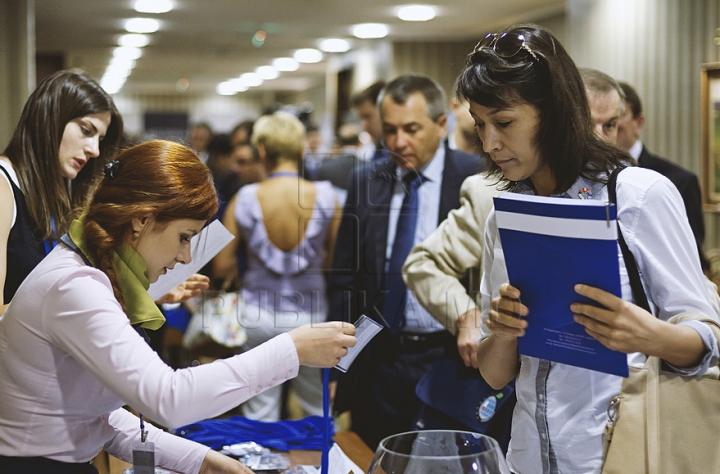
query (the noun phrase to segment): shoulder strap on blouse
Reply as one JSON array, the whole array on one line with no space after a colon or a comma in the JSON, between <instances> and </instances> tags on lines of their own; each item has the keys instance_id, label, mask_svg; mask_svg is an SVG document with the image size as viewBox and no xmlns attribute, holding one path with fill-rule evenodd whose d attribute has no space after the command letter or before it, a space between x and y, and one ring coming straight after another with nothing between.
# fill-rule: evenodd
<instances>
[{"instance_id":1,"label":"shoulder strap on blouse","mask_svg":"<svg viewBox=\"0 0 720 474\"><path fill-rule=\"evenodd\" d=\"M618 240L626 267L634 299L636 304L652 314L646 294L642 285L636 261L625 240L622 234L618 219ZM610 175L607 185L610 201L617 206L616 186L619 173L625 168L620 167L613 170Z\"/></svg>"}]
</instances>

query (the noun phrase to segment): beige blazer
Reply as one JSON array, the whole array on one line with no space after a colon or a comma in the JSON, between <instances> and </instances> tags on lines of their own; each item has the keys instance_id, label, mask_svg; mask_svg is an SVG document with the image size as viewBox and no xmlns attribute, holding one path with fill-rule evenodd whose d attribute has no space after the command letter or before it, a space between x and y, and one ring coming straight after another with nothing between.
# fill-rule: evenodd
<instances>
[{"instance_id":1,"label":"beige blazer","mask_svg":"<svg viewBox=\"0 0 720 474\"><path fill-rule=\"evenodd\" d=\"M480 174L476 174L465 179L461 187L460 208L450 211L449 215L424 242L414 247L408 256L403 268L403 278L409 289L414 292L420 304L453 334L457 335L456 324L459 316L472 309L479 308L479 302L473 298L459 280L471 272L480 272L484 248L484 233L487 217L493 206L492 198L499 193L493 181ZM479 297L479 292L473 290L472 293Z\"/></svg>"}]
</instances>

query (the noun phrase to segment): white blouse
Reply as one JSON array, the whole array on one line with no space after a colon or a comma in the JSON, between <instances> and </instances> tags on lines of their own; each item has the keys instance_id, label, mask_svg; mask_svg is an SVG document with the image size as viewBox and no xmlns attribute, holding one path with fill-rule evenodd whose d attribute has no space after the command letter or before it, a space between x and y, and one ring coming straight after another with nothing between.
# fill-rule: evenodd
<instances>
[{"instance_id":1,"label":"white blouse","mask_svg":"<svg viewBox=\"0 0 720 474\"><path fill-rule=\"evenodd\" d=\"M600 473L602 465L603 436L610 399L619 393L622 381L620 377L521 355L519 373L516 379L517 403L514 414L508 462L512 471L524 474L557 473ZM696 312L718 319L709 300L698 257L696 244L688 223L683 202L678 191L670 181L654 171L633 167L621 171L617 181L618 219L622 233L636 260L650 305L655 308L655 314L663 320L684 312ZM486 323L491 300L499 295L499 285L509 281L494 212L488 218L485 234L484 276L481 285L484 335L491 334ZM718 360L717 342L708 326L696 321L684 323L698 330L709 352L697 368L676 371L688 375L703 373ZM580 179L561 198L577 198L582 188L590 189L594 200L608 201L606 185ZM623 300L632 301L632 293L622 255L618 246ZM640 367L646 362L644 354L634 353L627 356L629 365Z\"/></svg>"},{"instance_id":2,"label":"white blouse","mask_svg":"<svg viewBox=\"0 0 720 474\"><path fill-rule=\"evenodd\" d=\"M103 272L84 264L79 254L60 244L36 268L23 283L0 322L0 454L7 456L42 456L64 462L87 462L103 449L123 460L130 460L132 441L139 437L139 419L119 407L128 404L151 419L168 427L176 427L218 415L238 405L264 389L280 384L297 375L299 366L297 352L290 336L283 334L247 353L193 368L175 370L166 365L134 329L115 298L108 278ZM197 472L208 448L153 429L150 438L156 440L156 462L161 467L182 472Z\"/></svg>"}]
</instances>

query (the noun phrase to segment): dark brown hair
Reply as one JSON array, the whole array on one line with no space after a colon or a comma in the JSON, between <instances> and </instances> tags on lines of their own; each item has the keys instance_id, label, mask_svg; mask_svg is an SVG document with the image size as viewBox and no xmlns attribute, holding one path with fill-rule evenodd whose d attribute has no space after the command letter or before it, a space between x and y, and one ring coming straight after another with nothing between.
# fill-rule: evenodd
<instances>
[{"instance_id":1,"label":"dark brown hair","mask_svg":"<svg viewBox=\"0 0 720 474\"><path fill-rule=\"evenodd\" d=\"M467 59L467 66L458 79L457 94L465 99L490 108L504 108L519 104L529 104L539 111L539 121L535 140L541 159L549 165L556 180L556 188L553 193L565 192L581 176L589 180L604 182L604 178L598 176L621 165L623 161L633 162L629 155L594 135L585 87L576 66L561 44L546 30L536 25L528 24L507 28L506 33L524 35L525 44L537 55L537 60L523 48L510 58L501 58L488 46L471 53ZM505 179L500 168L485 154L489 173L504 184L505 189L514 189L519 184Z\"/></svg>"},{"instance_id":2,"label":"dark brown hair","mask_svg":"<svg viewBox=\"0 0 720 474\"><path fill-rule=\"evenodd\" d=\"M37 230L38 237L44 239L64 234L71 219L73 210L85 204L105 163L114 152L123 130L122 119L111 98L95 81L81 72L68 70L55 73L44 79L26 101L20 120L3 155L7 156L17 174L21 190ZM89 160L72 182L72 194L66 181L62 174L59 159L59 150L66 125L72 120L88 115L108 111L111 115L111 122L104 139L100 143L100 154L98 158ZM52 224L53 219L58 233L53 233Z\"/></svg>"},{"instance_id":3,"label":"dark brown hair","mask_svg":"<svg viewBox=\"0 0 720 474\"><path fill-rule=\"evenodd\" d=\"M378 97L385 86L385 81L377 81L362 91L358 93L353 97L351 102L354 107L358 107L365 102L369 102L377 106Z\"/></svg>"},{"instance_id":4,"label":"dark brown hair","mask_svg":"<svg viewBox=\"0 0 720 474\"><path fill-rule=\"evenodd\" d=\"M619 82L618 84L624 93L625 97L625 102L630 109L631 110L633 119L637 119L640 114L642 114L642 103L635 89L629 84L625 82Z\"/></svg>"},{"instance_id":5,"label":"dark brown hair","mask_svg":"<svg viewBox=\"0 0 720 474\"><path fill-rule=\"evenodd\" d=\"M434 80L425 76L409 75L404 75L396 78L384 87L378 98L378 104L382 116L382 109L381 104L385 97L389 96L395 104L402 105L406 103L413 94L422 94L426 102L426 112L432 121L437 122L441 116L445 115L447 100L445 93L441 86Z\"/></svg>"},{"instance_id":6,"label":"dark brown hair","mask_svg":"<svg viewBox=\"0 0 720 474\"><path fill-rule=\"evenodd\" d=\"M117 168L112 177L102 179L89 204L84 227L84 238L91 258L97 267L109 276L116 297L121 304L123 300L119 290L114 256L114 252L129 239L132 232L132 220L150 215L160 224L179 219L209 220L217 213L218 201L209 170L192 150L175 142L154 140L126 149L117 156Z\"/></svg>"}]
</instances>

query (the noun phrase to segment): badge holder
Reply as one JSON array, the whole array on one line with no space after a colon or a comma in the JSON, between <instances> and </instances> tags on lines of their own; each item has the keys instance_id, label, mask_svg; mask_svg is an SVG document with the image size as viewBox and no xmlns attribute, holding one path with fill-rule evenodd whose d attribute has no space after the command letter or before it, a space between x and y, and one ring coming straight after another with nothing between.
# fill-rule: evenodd
<instances>
[{"instance_id":1,"label":"badge holder","mask_svg":"<svg viewBox=\"0 0 720 474\"><path fill-rule=\"evenodd\" d=\"M147 441L147 436L148 432L144 428L143 417L140 413L140 439L133 441L132 448L133 470L133 474L155 474L154 443Z\"/></svg>"}]
</instances>

